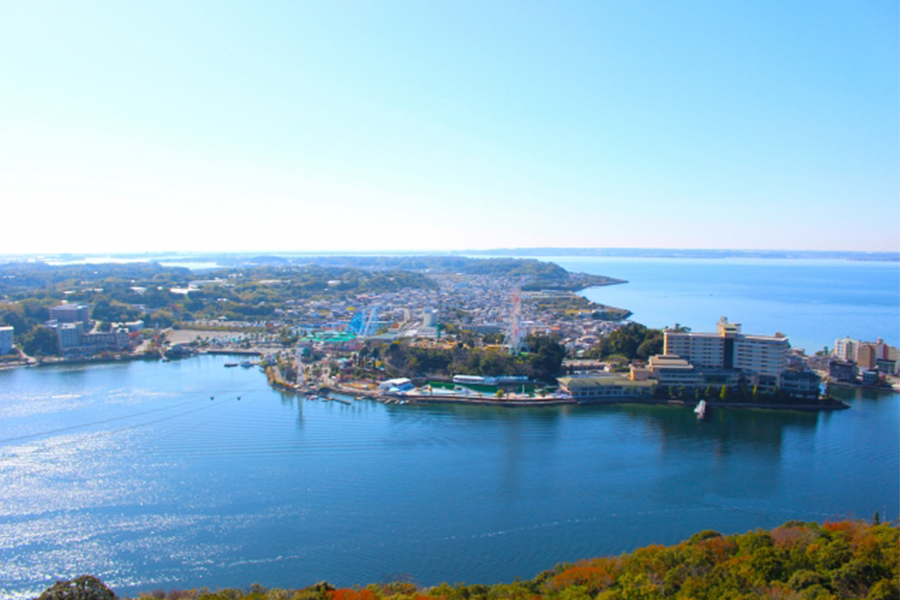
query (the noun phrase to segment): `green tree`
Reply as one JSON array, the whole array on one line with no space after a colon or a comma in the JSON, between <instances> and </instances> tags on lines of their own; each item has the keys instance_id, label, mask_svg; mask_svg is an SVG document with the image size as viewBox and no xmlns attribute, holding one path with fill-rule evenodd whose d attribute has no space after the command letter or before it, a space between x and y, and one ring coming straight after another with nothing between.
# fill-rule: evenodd
<instances>
[{"instance_id":1,"label":"green tree","mask_svg":"<svg viewBox=\"0 0 900 600\"><path fill-rule=\"evenodd\" d=\"M56 355L59 353L58 344L58 338L56 332L48 327L38 326L33 329L22 338L22 348L27 355L34 356L39 356Z\"/></svg>"},{"instance_id":2,"label":"green tree","mask_svg":"<svg viewBox=\"0 0 900 600\"><path fill-rule=\"evenodd\" d=\"M526 342L530 352L528 363L534 377L544 380L549 380L559 375L566 352L565 347L560 344L557 336L535 335L529 335Z\"/></svg>"},{"instance_id":3,"label":"green tree","mask_svg":"<svg viewBox=\"0 0 900 600\"><path fill-rule=\"evenodd\" d=\"M661 335L651 337L647 337L638 347L636 351L637 357L646 360L655 355L662 354L664 350L664 339Z\"/></svg>"}]
</instances>

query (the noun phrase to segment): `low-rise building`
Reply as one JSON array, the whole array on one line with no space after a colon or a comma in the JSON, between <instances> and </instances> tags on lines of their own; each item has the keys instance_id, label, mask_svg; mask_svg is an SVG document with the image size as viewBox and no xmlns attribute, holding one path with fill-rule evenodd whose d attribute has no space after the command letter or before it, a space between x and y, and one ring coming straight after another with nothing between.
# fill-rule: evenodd
<instances>
[{"instance_id":1,"label":"low-rise building","mask_svg":"<svg viewBox=\"0 0 900 600\"><path fill-rule=\"evenodd\" d=\"M113 324L114 327L123 327L127 329L131 332L135 332L139 331L145 327L145 324L143 320L137 320L135 321L131 321L119 324Z\"/></svg>"},{"instance_id":2,"label":"low-rise building","mask_svg":"<svg viewBox=\"0 0 900 600\"><path fill-rule=\"evenodd\" d=\"M880 358L876 360L876 367L880 372L893 375L897 373L897 361L893 359Z\"/></svg>"},{"instance_id":3,"label":"low-rise building","mask_svg":"<svg viewBox=\"0 0 900 600\"><path fill-rule=\"evenodd\" d=\"M75 323L55 323L53 327L57 333L59 352L63 354L90 354L108 351L125 351L130 349L130 333L128 329L123 327L107 332L85 332L81 322Z\"/></svg>"},{"instance_id":4,"label":"low-rise building","mask_svg":"<svg viewBox=\"0 0 900 600\"><path fill-rule=\"evenodd\" d=\"M820 391L821 378L812 371L788 371L782 374L781 383L781 390L793 397L813 400L819 397Z\"/></svg>"},{"instance_id":5,"label":"low-rise building","mask_svg":"<svg viewBox=\"0 0 900 600\"><path fill-rule=\"evenodd\" d=\"M92 332L83 334L82 339L83 345L88 352L109 351L116 351L127 350L130 345L129 331L125 328L120 328L113 331L105 332Z\"/></svg>"},{"instance_id":6,"label":"low-rise building","mask_svg":"<svg viewBox=\"0 0 900 600\"><path fill-rule=\"evenodd\" d=\"M856 364L852 362L834 360L829 362L828 369L829 377L833 380L839 382L852 382L856 381L858 374L858 368Z\"/></svg>"},{"instance_id":7,"label":"low-rise building","mask_svg":"<svg viewBox=\"0 0 900 600\"><path fill-rule=\"evenodd\" d=\"M696 388L703 384L702 375L688 361L676 355L665 354L652 356L649 361L648 366L651 375L662 387L677 387Z\"/></svg>"},{"instance_id":8,"label":"low-rise building","mask_svg":"<svg viewBox=\"0 0 900 600\"><path fill-rule=\"evenodd\" d=\"M653 398L656 384L652 381L634 381L624 375L610 375L601 377L563 377L558 380L561 391L570 395L576 400L588 402L595 400L624 398L622 399L647 398Z\"/></svg>"},{"instance_id":9,"label":"low-rise building","mask_svg":"<svg viewBox=\"0 0 900 600\"><path fill-rule=\"evenodd\" d=\"M862 385L867 386L876 386L880 384L881 380L881 374L876 370L867 370L862 373Z\"/></svg>"}]
</instances>

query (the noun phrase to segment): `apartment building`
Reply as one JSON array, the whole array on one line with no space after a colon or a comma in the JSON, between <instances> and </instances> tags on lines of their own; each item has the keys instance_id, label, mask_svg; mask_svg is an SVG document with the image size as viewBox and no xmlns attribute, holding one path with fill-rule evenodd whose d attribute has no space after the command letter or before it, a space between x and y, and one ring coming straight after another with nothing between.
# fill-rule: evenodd
<instances>
[{"instance_id":1,"label":"apartment building","mask_svg":"<svg viewBox=\"0 0 900 600\"><path fill-rule=\"evenodd\" d=\"M90 307L86 305L74 304L63 304L49 308L49 313L50 319L62 323L84 323L86 326L90 321Z\"/></svg>"},{"instance_id":2,"label":"apartment building","mask_svg":"<svg viewBox=\"0 0 900 600\"><path fill-rule=\"evenodd\" d=\"M717 324L717 331L713 333L700 333L665 330L664 353L669 356L675 355L684 359L695 367L721 369L735 369L758 377L760 385L777 386L780 375L786 369L790 345L787 338L782 333L774 336L754 335L742 333L740 324L730 322L723 316Z\"/></svg>"}]
</instances>

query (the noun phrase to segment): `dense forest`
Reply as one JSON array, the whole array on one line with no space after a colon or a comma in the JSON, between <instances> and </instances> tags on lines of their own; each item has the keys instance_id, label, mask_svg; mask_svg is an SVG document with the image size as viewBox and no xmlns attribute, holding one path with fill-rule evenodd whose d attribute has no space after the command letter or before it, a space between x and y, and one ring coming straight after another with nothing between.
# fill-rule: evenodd
<instances>
[{"instance_id":1,"label":"dense forest","mask_svg":"<svg viewBox=\"0 0 900 600\"><path fill-rule=\"evenodd\" d=\"M239 589L158 591L140 594L138 598L165 600L593 600L740 600L763 599L794 600L841 600L845 599L898 600L900 593L900 539L896 525L879 523L877 513L873 523L851 520L820 524L792 521L769 531L759 530L737 535L722 535L713 531L702 531L674 546L651 545L618 557L598 558L560 565L536 575L535 579L490 585L443 584L426 589L407 581L371 584L364 587L336 588L325 582L301 589L267 589L257 583L244 590ZM44 593L39 600L112 599L116 597L95 578L85 577L69 582L59 582Z\"/></svg>"},{"instance_id":2,"label":"dense forest","mask_svg":"<svg viewBox=\"0 0 900 600\"><path fill-rule=\"evenodd\" d=\"M216 261L222 264L229 264L233 267L256 266L316 266L328 268L344 268L386 270L425 271L429 272L508 276L514 277L519 276L537 279L556 280L566 279L568 272L554 263L529 259L502 258L496 259L475 259L459 256L390 256L364 255L362 256L260 256L243 259L223 258Z\"/></svg>"},{"instance_id":3,"label":"dense forest","mask_svg":"<svg viewBox=\"0 0 900 600\"><path fill-rule=\"evenodd\" d=\"M664 353L664 331L659 329L652 329L638 323L632 322L600 338L598 342L587 354L584 358L595 358L607 360L619 360L624 363L637 359L646 360L651 356ZM685 330L676 324L677 331Z\"/></svg>"}]
</instances>

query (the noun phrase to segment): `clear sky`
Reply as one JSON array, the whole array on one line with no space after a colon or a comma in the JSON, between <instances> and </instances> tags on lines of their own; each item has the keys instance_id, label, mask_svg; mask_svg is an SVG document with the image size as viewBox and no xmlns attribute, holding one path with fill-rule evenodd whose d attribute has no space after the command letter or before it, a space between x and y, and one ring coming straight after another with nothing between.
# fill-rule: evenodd
<instances>
[{"instance_id":1,"label":"clear sky","mask_svg":"<svg viewBox=\"0 0 900 600\"><path fill-rule=\"evenodd\" d=\"M0 0L0 253L39 252L388 250L557 246L578 247L758 248L900 251L900 19L897 1L613 2L229 2L174 1L59 2Z\"/></svg>"}]
</instances>

